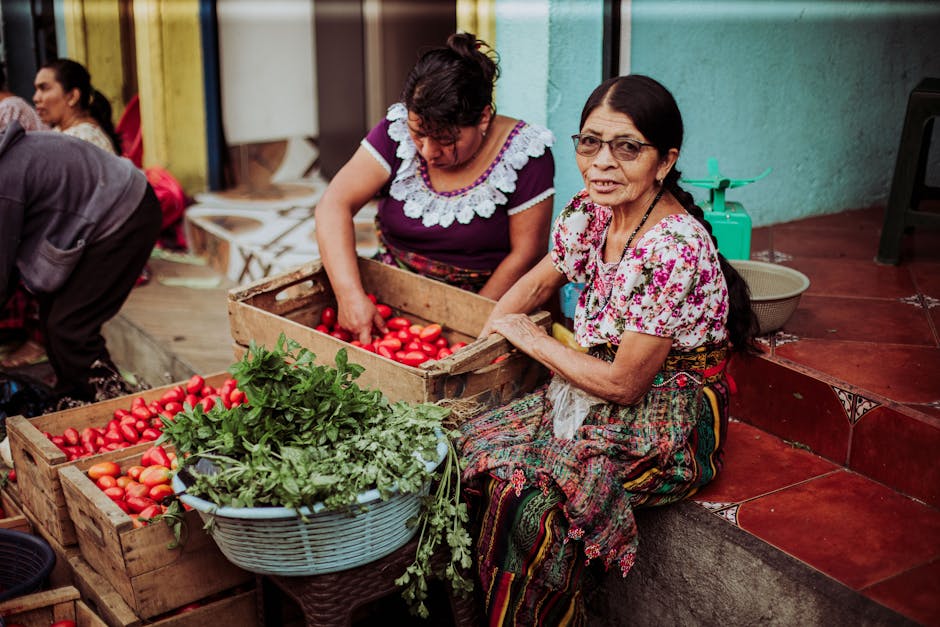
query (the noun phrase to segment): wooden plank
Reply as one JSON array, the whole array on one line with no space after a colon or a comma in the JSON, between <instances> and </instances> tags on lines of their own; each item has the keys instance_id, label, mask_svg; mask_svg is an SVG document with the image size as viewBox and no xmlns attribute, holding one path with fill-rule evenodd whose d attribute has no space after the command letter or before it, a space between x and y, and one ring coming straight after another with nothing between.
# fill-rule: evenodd
<instances>
[{"instance_id":1,"label":"wooden plank","mask_svg":"<svg viewBox=\"0 0 940 627\"><path fill-rule=\"evenodd\" d=\"M17 597L0 603L0 614L8 624L17 623L37 627L49 625L58 620L76 620L76 603L79 599L79 593L77 589L71 586L65 586Z\"/></svg>"},{"instance_id":2,"label":"wooden plank","mask_svg":"<svg viewBox=\"0 0 940 627\"><path fill-rule=\"evenodd\" d=\"M172 549L167 547L175 541L170 528L163 522L135 528L132 519L98 488L84 473L94 462L82 459L77 464L60 469L61 485L67 497L68 510L74 522L82 555L89 565L109 582L137 616L149 618L251 580L254 576L230 563L203 529L203 523L196 510L185 513L186 542ZM123 471L139 463L142 452L115 460ZM185 585L168 585L168 582L185 582Z\"/></svg>"},{"instance_id":3,"label":"wooden plank","mask_svg":"<svg viewBox=\"0 0 940 627\"><path fill-rule=\"evenodd\" d=\"M0 492L0 506L4 513L4 517L0 519L0 529L4 529L29 533L30 531L30 524L23 512L13 499L13 498L4 492Z\"/></svg>"},{"instance_id":4,"label":"wooden plank","mask_svg":"<svg viewBox=\"0 0 940 627\"><path fill-rule=\"evenodd\" d=\"M49 531L47 526L27 506L20 506L28 520L33 533L40 536L49 544L56 556L56 563L46 583L51 587L69 586L74 583L73 574L69 565L68 560L74 555L80 554L77 544L67 545L61 544Z\"/></svg>"},{"instance_id":5,"label":"wooden plank","mask_svg":"<svg viewBox=\"0 0 940 627\"><path fill-rule=\"evenodd\" d=\"M108 627L107 623L83 602L80 600L75 602L75 615L76 627Z\"/></svg>"},{"instance_id":6,"label":"wooden plank","mask_svg":"<svg viewBox=\"0 0 940 627\"><path fill-rule=\"evenodd\" d=\"M43 432L59 435L70 426L80 431L86 427L104 427L117 409L130 409L133 399L138 396L148 402L160 398L165 392L186 382L178 382L130 395L29 419L19 416L7 418L7 427L14 464L16 468L22 504L31 510L60 544L69 545L76 543L75 529L66 507L66 499L59 481L58 469L76 463L68 461L67 456L46 437ZM154 443L146 442L115 451L82 458L93 463L108 460L114 461L130 454L144 451ZM218 388L229 375L226 371L205 377L208 384Z\"/></svg>"},{"instance_id":7,"label":"wooden plank","mask_svg":"<svg viewBox=\"0 0 940 627\"><path fill-rule=\"evenodd\" d=\"M75 575L75 585L80 591L82 597L110 627L138 627L144 623L133 611L107 579L93 569L80 554L72 557L69 562Z\"/></svg>"}]
</instances>

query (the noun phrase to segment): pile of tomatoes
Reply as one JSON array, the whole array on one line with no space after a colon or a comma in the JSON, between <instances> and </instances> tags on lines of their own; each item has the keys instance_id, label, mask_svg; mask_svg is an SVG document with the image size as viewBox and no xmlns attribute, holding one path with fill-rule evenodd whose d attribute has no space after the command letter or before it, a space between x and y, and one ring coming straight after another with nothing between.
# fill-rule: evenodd
<instances>
[{"instance_id":1,"label":"pile of tomatoes","mask_svg":"<svg viewBox=\"0 0 940 627\"><path fill-rule=\"evenodd\" d=\"M466 346L466 342L459 341L451 344L442 333L442 325L435 323L424 325L416 324L404 316L394 316L392 308L388 305L376 302L375 296L370 294L369 298L376 304L376 309L385 322L388 332L380 336L374 336L370 343L365 344L354 338L351 333L337 324L337 310L332 307L326 307L322 310L320 322L315 329L358 347L397 362L416 367L428 361L441 359Z\"/></svg>"},{"instance_id":2,"label":"pile of tomatoes","mask_svg":"<svg viewBox=\"0 0 940 627\"><path fill-rule=\"evenodd\" d=\"M85 427L80 431L73 427L66 428L59 436L44 431L45 436L67 455L69 461L156 440L161 436L163 420L171 420L187 405L194 407L200 404L207 413L216 403L221 403L227 408L245 403L245 393L238 389L236 379L227 378L218 389L205 383L203 376L193 375L186 384L175 386L163 394L161 398L147 403L141 395L133 398L129 409L120 408L114 411L112 419L101 427Z\"/></svg>"},{"instance_id":3,"label":"pile of tomatoes","mask_svg":"<svg viewBox=\"0 0 940 627\"><path fill-rule=\"evenodd\" d=\"M123 471L119 465L112 461L104 461L96 463L87 470L87 476L95 482L97 486L125 512L129 514L137 527L146 525L149 520L166 512L166 500L175 495L171 483L171 477L178 464L175 453L166 451L162 446L157 445L147 449L143 454L138 464L129 467Z\"/></svg>"}]
</instances>

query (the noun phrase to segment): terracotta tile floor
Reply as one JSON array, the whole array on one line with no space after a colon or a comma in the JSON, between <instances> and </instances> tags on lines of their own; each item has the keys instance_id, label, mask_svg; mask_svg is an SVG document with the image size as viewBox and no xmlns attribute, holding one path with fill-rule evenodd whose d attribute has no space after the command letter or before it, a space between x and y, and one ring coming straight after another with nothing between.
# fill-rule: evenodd
<instances>
[{"instance_id":1,"label":"terracotta tile floor","mask_svg":"<svg viewBox=\"0 0 940 627\"><path fill-rule=\"evenodd\" d=\"M874 264L884 210L875 208L849 211L754 230L751 258L785 264L807 274L812 284L784 329L762 339L766 355L731 366L740 391L733 401L725 468L717 480L694 498L716 514L874 600L924 625L940 625L940 481L936 453L940 448L940 230L921 229L905 235L902 260L898 267Z\"/></svg>"}]
</instances>

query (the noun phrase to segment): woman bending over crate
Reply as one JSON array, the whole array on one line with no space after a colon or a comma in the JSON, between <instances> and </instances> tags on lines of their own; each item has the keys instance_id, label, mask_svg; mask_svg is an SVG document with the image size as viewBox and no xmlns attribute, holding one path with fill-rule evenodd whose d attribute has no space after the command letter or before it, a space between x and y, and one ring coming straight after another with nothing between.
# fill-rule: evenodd
<instances>
[{"instance_id":1,"label":"woman bending over crate","mask_svg":"<svg viewBox=\"0 0 940 627\"><path fill-rule=\"evenodd\" d=\"M745 283L719 253L701 210L681 187L675 166L684 133L680 113L670 92L651 78L636 75L609 79L592 92L582 112L580 132L573 136L576 160L585 185L554 222L551 252L498 301L482 333L498 333L555 373L549 384L522 398L463 423L459 445L478 518L476 562L490 625L585 625L582 581L593 559L626 575L634 563L638 543L633 508L673 502L693 493L718 473L727 421L728 385L724 370L730 350L752 351L753 322ZM586 283L574 316L576 340L589 351L580 353L554 339L526 317L567 281Z\"/></svg>"},{"instance_id":2,"label":"woman bending over crate","mask_svg":"<svg viewBox=\"0 0 940 627\"><path fill-rule=\"evenodd\" d=\"M554 137L546 128L497 114L491 98L499 67L474 34L452 34L446 45L423 53L404 83L401 101L389 107L386 118L370 131L354 155L335 176L315 209L316 231L321 257L338 301L338 323L365 344L371 341L373 327L385 333L385 323L366 294L357 268L353 216L374 197L379 196L377 219L380 249L377 257L383 261L497 299L541 258L547 250L552 208L554 164L550 149Z\"/></svg>"}]
</instances>

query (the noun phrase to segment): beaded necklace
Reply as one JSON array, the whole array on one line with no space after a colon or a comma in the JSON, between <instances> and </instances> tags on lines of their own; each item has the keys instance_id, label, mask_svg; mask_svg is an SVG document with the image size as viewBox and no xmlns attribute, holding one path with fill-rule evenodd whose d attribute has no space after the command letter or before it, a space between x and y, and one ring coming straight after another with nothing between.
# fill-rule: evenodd
<instances>
[{"instance_id":1,"label":"beaded necklace","mask_svg":"<svg viewBox=\"0 0 940 627\"><path fill-rule=\"evenodd\" d=\"M623 248L617 264L619 266L640 230L645 224L663 194L664 189L662 186L637 225L628 238ZM612 295L613 287L612 283L608 286L607 295L602 304L596 306L594 315L588 315L588 319L593 320L597 318L606 308ZM589 283L593 292L599 266L603 261L601 252L601 259L596 262Z\"/></svg>"}]
</instances>

